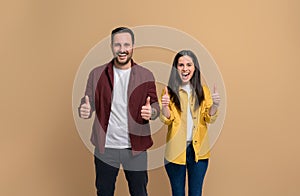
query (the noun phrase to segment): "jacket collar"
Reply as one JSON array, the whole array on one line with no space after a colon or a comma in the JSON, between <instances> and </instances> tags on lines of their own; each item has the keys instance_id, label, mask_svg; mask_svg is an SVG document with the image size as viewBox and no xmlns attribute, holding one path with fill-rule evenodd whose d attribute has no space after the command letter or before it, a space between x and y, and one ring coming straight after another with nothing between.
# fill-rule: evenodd
<instances>
[{"instance_id":1,"label":"jacket collar","mask_svg":"<svg viewBox=\"0 0 300 196\"><path fill-rule=\"evenodd\" d=\"M114 59L113 59L107 64L106 68L106 72L107 71L110 83L110 84L112 87L114 83L113 76L113 69ZM137 65L133 60L132 58L131 61L131 68L132 68L136 65ZM134 70L133 68L132 71Z\"/></svg>"},{"instance_id":2,"label":"jacket collar","mask_svg":"<svg viewBox=\"0 0 300 196\"><path fill-rule=\"evenodd\" d=\"M110 76L112 76L113 70L114 59L113 59L107 64L107 68L105 69L107 69ZM134 59L131 59L131 60L131 68L137 64L132 60Z\"/></svg>"}]
</instances>

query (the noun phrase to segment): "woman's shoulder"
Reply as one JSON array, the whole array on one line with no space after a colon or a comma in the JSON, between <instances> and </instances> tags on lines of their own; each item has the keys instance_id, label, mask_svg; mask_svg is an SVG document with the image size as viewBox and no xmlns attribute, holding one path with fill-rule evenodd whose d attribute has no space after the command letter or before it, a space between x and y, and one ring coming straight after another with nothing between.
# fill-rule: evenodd
<instances>
[{"instance_id":1,"label":"woman's shoulder","mask_svg":"<svg viewBox=\"0 0 300 196\"><path fill-rule=\"evenodd\" d=\"M210 91L208 87L209 86L204 85L202 86L203 90L204 97L205 103L206 101L209 105L212 104L212 100Z\"/></svg>"},{"instance_id":2,"label":"woman's shoulder","mask_svg":"<svg viewBox=\"0 0 300 196\"><path fill-rule=\"evenodd\" d=\"M202 85L202 87L205 95L205 93L210 93L210 91L207 85Z\"/></svg>"}]
</instances>

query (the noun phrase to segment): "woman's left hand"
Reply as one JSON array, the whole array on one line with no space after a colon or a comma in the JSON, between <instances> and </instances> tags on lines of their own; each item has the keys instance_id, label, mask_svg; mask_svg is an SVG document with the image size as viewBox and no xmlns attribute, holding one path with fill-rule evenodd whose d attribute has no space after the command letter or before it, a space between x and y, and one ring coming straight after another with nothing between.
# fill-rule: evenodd
<instances>
[{"instance_id":1,"label":"woman's left hand","mask_svg":"<svg viewBox=\"0 0 300 196\"><path fill-rule=\"evenodd\" d=\"M221 99L219 93L217 91L216 85L214 85L214 87L212 95L213 105L217 106L218 107L220 103Z\"/></svg>"}]
</instances>

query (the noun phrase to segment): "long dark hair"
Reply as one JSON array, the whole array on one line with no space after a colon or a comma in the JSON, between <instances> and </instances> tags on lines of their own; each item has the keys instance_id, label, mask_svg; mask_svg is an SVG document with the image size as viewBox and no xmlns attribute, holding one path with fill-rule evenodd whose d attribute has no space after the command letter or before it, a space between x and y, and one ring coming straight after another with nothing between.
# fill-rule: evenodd
<instances>
[{"instance_id":1,"label":"long dark hair","mask_svg":"<svg viewBox=\"0 0 300 196\"><path fill-rule=\"evenodd\" d=\"M195 99L194 110L198 109L200 105L204 98L203 90L201 82L200 66L198 60L196 56L192 51L188 50L183 50L179 52L178 52L174 58L172 68L169 79L168 85L168 89L170 96L170 98L174 103L177 109L181 110L179 95L179 88L182 84L182 81L178 73L177 68L179 58L183 56L189 56L192 60L194 64L195 68L195 70L190 82L192 90L192 96L197 99Z\"/></svg>"}]
</instances>

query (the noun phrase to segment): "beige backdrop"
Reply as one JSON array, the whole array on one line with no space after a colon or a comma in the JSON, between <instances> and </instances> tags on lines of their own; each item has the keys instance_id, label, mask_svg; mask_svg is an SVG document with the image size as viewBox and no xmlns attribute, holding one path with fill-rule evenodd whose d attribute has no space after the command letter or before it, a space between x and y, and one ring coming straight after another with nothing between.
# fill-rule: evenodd
<instances>
[{"instance_id":1,"label":"beige backdrop","mask_svg":"<svg viewBox=\"0 0 300 196\"><path fill-rule=\"evenodd\" d=\"M163 25L179 29L193 36L205 46L215 59L223 76L227 92L227 115L221 135L214 147L204 187L204 196L292 196L299 195L300 161L298 139L300 135L297 124L299 107L300 23L300 2L296 0L258 0L178 1L174 0L156 1L131 0L125 1L84 1L58 0L54 1L14 0L1 3L0 10L1 98L0 131L0 196L34 195L51 196L78 196L95 195L93 157L81 140L75 126L72 113L72 94L73 82L80 63L91 48L110 33L115 26ZM163 167L149 172L149 195L154 196L170 195L170 186ZM121 171L117 185L116 196L128 195L128 191L123 173ZM158 52L155 57L164 59Z\"/></svg>"}]
</instances>

